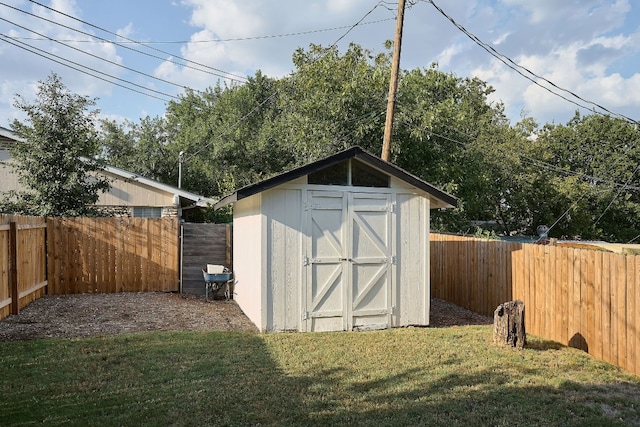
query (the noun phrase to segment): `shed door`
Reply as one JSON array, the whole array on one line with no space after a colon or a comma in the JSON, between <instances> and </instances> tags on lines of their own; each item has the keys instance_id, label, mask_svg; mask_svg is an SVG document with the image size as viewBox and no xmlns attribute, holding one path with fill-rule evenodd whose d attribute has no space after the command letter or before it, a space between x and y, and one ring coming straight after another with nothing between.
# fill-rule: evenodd
<instances>
[{"instance_id":1,"label":"shed door","mask_svg":"<svg viewBox=\"0 0 640 427\"><path fill-rule=\"evenodd\" d=\"M347 329L346 318L347 278L345 272L348 262L347 257L345 217L347 213L347 199L345 192L311 191L308 193L309 217L309 244L306 261L307 275L306 306L303 310L307 324L306 331L331 331Z\"/></svg>"},{"instance_id":2,"label":"shed door","mask_svg":"<svg viewBox=\"0 0 640 427\"><path fill-rule=\"evenodd\" d=\"M391 288L392 284L390 266L392 262L391 247L391 221L390 196L386 194L352 193L323 191L310 191L308 195L309 215L309 243L307 249L307 283L305 309L306 331L317 331L363 329L388 327L391 323Z\"/></svg>"},{"instance_id":3,"label":"shed door","mask_svg":"<svg viewBox=\"0 0 640 427\"><path fill-rule=\"evenodd\" d=\"M393 261L391 250L391 210L390 195L386 194L352 193L350 197L350 254L349 258L351 289L351 328L363 329L378 328L390 327L392 310L391 303L391 265Z\"/></svg>"}]
</instances>

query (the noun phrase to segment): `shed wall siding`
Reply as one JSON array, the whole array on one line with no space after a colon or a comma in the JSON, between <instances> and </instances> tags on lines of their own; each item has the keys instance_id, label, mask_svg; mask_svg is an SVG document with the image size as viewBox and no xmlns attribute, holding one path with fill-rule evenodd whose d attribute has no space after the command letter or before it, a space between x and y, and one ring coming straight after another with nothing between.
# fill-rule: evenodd
<instances>
[{"instance_id":1,"label":"shed wall siding","mask_svg":"<svg viewBox=\"0 0 640 427\"><path fill-rule=\"evenodd\" d=\"M279 188L265 192L263 196L263 211L267 220L267 249L269 253L267 257L267 330L272 331L300 330L301 308L300 295L302 284L302 251L303 222L302 189L283 189Z\"/></svg>"},{"instance_id":2,"label":"shed wall siding","mask_svg":"<svg viewBox=\"0 0 640 427\"><path fill-rule=\"evenodd\" d=\"M429 325L430 292L429 271L429 229L430 201L426 195L411 186L402 186L402 181L395 181L390 189L328 186L309 186L297 181L275 187L236 202L234 209L234 269L236 273L236 300L244 312L263 332L298 331L306 330L302 314L306 306L304 301L308 286L304 261L308 232L308 213L305 208L309 190L319 190L344 191L354 193L390 193L391 237L392 252L396 257L396 262L391 266L392 284L390 296L392 311L390 326Z\"/></svg>"},{"instance_id":3,"label":"shed wall siding","mask_svg":"<svg viewBox=\"0 0 640 427\"><path fill-rule=\"evenodd\" d=\"M248 318L262 330L267 326L262 322L263 315L262 299L263 294L262 277L263 265L263 241L261 205L261 195L259 194L237 202L234 207L233 248L234 273L235 279L234 298Z\"/></svg>"},{"instance_id":4,"label":"shed wall siding","mask_svg":"<svg viewBox=\"0 0 640 427\"><path fill-rule=\"evenodd\" d=\"M418 325L429 325L430 292L429 271L429 202L426 198L411 194L397 194L396 240L397 260L396 274L397 326Z\"/></svg>"}]
</instances>

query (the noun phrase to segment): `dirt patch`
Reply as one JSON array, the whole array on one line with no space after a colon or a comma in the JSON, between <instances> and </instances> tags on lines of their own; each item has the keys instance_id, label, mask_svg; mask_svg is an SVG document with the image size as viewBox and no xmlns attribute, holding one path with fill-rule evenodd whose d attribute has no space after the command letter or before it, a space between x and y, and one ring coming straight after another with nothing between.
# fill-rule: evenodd
<instances>
[{"instance_id":1,"label":"dirt patch","mask_svg":"<svg viewBox=\"0 0 640 427\"><path fill-rule=\"evenodd\" d=\"M493 325L493 318L482 315L466 309L449 302L434 298L431 299L430 320L430 327L445 327L456 326L479 325Z\"/></svg>"},{"instance_id":2,"label":"dirt patch","mask_svg":"<svg viewBox=\"0 0 640 427\"><path fill-rule=\"evenodd\" d=\"M204 297L199 297L169 293L118 293L116 294L89 294L54 296L47 296L37 300L21 311L19 315L9 317L0 321L0 341L13 341L52 337L59 338L84 337L154 331L237 331L258 332L257 328L244 314L234 301L220 300L205 302ZM477 314L442 300L432 299L431 308L431 327L444 327L458 325L483 324L492 324L492 319Z\"/></svg>"},{"instance_id":3,"label":"dirt patch","mask_svg":"<svg viewBox=\"0 0 640 427\"><path fill-rule=\"evenodd\" d=\"M258 332L256 328L242 312L238 305L233 301L220 300L205 302L203 297L198 298L194 296L169 293L118 293L114 294L82 294L44 297L33 302L16 316L10 316L0 322L0 341L22 340L49 337L83 337L153 331L247 331Z\"/></svg>"}]
</instances>

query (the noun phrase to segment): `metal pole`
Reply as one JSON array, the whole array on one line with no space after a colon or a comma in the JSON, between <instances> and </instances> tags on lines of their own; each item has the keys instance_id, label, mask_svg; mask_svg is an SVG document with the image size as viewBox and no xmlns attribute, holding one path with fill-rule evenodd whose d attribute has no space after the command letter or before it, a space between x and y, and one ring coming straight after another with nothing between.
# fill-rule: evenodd
<instances>
[{"instance_id":1,"label":"metal pole","mask_svg":"<svg viewBox=\"0 0 640 427\"><path fill-rule=\"evenodd\" d=\"M389 88L387 109L381 160L389 161L391 146L391 138L396 98L401 49L403 22L405 6L405 0L399 0L396 24L396 29L390 83Z\"/></svg>"},{"instance_id":2,"label":"metal pole","mask_svg":"<svg viewBox=\"0 0 640 427\"><path fill-rule=\"evenodd\" d=\"M182 164L184 161L184 151L180 151L179 156L179 164L178 185L178 189L181 189L182 169Z\"/></svg>"}]
</instances>

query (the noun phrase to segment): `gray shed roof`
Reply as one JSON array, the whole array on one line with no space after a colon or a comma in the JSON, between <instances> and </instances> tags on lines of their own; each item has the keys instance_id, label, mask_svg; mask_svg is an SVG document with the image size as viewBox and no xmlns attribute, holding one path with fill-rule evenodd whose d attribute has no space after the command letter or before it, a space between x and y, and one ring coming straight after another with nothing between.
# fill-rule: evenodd
<instances>
[{"instance_id":1,"label":"gray shed roof","mask_svg":"<svg viewBox=\"0 0 640 427\"><path fill-rule=\"evenodd\" d=\"M356 159L377 169L382 171L388 175L399 179L427 193L434 198L442 202L447 207L457 207L457 198L441 190L391 163L372 155L357 145L346 150L337 153L333 155L262 181L244 187L224 197L215 204L214 208L219 208L285 183L349 159Z\"/></svg>"}]
</instances>

